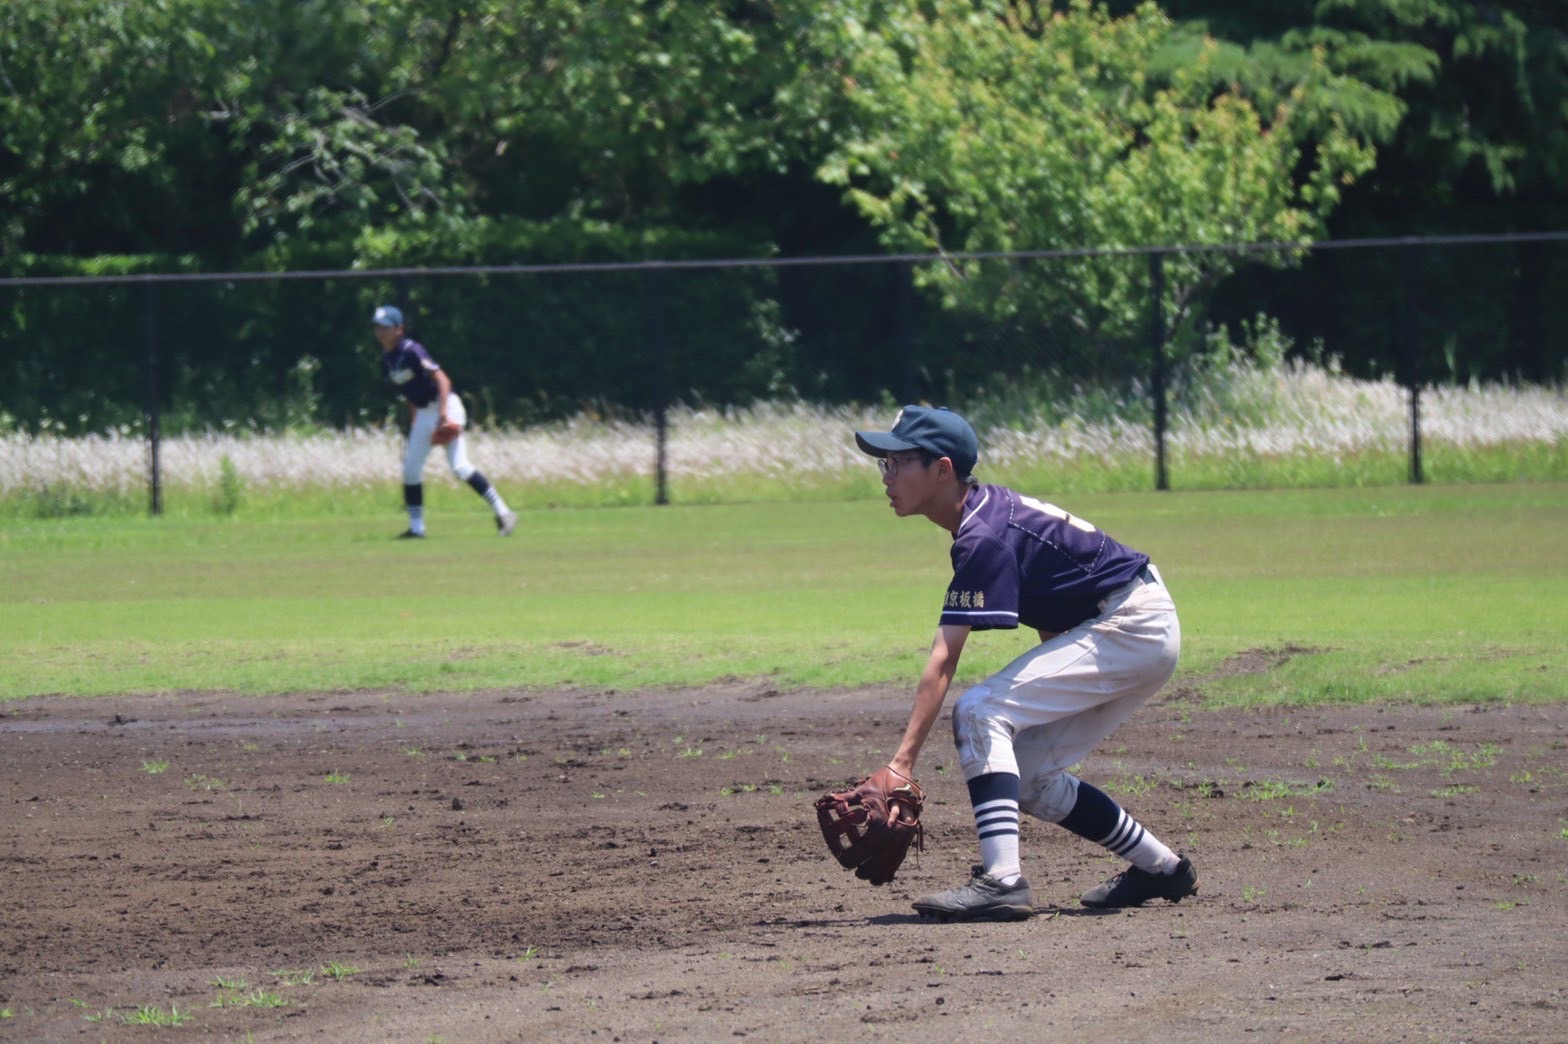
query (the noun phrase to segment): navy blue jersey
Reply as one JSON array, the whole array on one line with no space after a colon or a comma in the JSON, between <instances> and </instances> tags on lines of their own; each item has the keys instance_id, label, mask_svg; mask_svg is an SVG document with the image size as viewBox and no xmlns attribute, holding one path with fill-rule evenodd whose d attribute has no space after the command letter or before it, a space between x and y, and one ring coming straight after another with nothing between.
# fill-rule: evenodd
<instances>
[{"instance_id":1,"label":"navy blue jersey","mask_svg":"<svg viewBox=\"0 0 1568 1044\"><path fill-rule=\"evenodd\" d=\"M951 549L954 574L941 616L941 623L966 625L976 629L1014 628L1021 625L1045 631L1063 632L1099 614L1098 602L1136 578L1150 558L1113 540L1099 529L1059 508L996 484L973 488L965 498L962 519Z\"/></svg>"},{"instance_id":2,"label":"navy blue jersey","mask_svg":"<svg viewBox=\"0 0 1568 1044\"><path fill-rule=\"evenodd\" d=\"M436 399L438 387L432 374L441 368L430 356L424 346L406 336L396 347L383 353L382 363L384 374L398 389L401 395L415 407L426 407Z\"/></svg>"}]
</instances>

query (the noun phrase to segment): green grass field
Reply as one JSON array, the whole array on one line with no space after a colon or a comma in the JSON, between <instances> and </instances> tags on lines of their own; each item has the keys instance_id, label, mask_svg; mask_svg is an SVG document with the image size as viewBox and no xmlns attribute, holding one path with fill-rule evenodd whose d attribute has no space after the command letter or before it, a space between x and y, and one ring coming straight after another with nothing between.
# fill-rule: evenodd
<instances>
[{"instance_id":1,"label":"green grass field","mask_svg":"<svg viewBox=\"0 0 1568 1044\"><path fill-rule=\"evenodd\" d=\"M471 493L434 487L429 540L412 544L389 539L403 523L398 511L258 519L96 517L0 521L0 698L224 689L248 693L377 689L455 690L692 685L732 679L788 687L912 683L924 657L948 575L947 534L920 519L896 519L879 500L527 511L514 537L500 540ZM1564 697L1568 655L1568 484L1528 484L1245 492L1083 494L1063 505L1154 557L1178 601L1186 637L1179 683L1199 681L1211 701L1229 704L1393 700L1554 700ZM971 640L960 681L977 679L1026 647L1023 632L998 632ZM1239 652L1297 649L1278 669L1238 675L1219 668Z\"/></svg>"}]
</instances>

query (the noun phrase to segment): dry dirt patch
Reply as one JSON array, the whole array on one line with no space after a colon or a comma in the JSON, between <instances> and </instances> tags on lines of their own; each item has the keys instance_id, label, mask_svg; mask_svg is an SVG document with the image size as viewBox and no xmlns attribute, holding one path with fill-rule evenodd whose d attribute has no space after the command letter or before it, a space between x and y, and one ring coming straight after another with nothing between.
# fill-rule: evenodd
<instances>
[{"instance_id":1,"label":"dry dirt patch","mask_svg":"<svg viewBox=\"0 0 1568 1044\"><path fill-rule=\"evenodd\" d=\"M856 881L826 855L809 806L818 792L875 767L895 742L909 703L904 690L787 692L733 687L695 691L237 696L25 700L0 709L0 1040L276 1039L435 1040L1216 1040L1256 1033L1322 1040L1561 1040L1568 1017L1562 970L1568 963L1568 710L1564 706L1203 711L1181 698L1155 703L1108 741L1084 770L1198 863L1201 893L1184 903L1104 915L1081 910L1074 897L1118 868L1109 858L1053 826L1026 822L1023 858L1042 913L1023 924L941 925L915 917L910 899L964 880L974 849L965 793L947 751L934 746L920 769L930 800L926 854L880 890ZM136 1011L186 1017L178 1029L127 1025Z\"/></svg>"}]
</instances>

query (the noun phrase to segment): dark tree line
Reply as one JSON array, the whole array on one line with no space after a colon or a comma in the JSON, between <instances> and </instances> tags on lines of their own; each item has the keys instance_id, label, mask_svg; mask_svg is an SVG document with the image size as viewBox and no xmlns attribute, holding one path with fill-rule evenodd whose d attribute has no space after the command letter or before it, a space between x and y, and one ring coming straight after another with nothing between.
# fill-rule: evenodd
<instances>
[{"instance_id":1,"label":"dark tree line","mask_svg":"<svg viewBox=\"0 0 1568 1044\"><path fill-rule=\"evenodd\" d=\"M0 266L6 275L152 271L206 272L892 253L987 252L1557 230L1568 226L1568 8L1554 0L1321 0L1317 4L1059 0L736 0L714 5L655 0L608 6L576 0L32 0L0 6ZM874 278L875 298L802 273L753 276L681 303L676 314L694 327L674 351L691 362L685 386L715 400L794 391L861 395L873 390L846 360L894 332L892 303L907 281L941 331L982 330L990 340L1071 345L1081 359L1125 350L1145 321L1144 272L1135 266L1060 268L946 261ZM1321 339L1354 370L1390 367L1388 318L1399 281L1387 255L1319 252L1305 258L1189 255L1169 267L1167 307L1178 342L1198 351L1205 326L1272 314L1304 345ZM1414 265L1442 297L1484 296L1486 331L1446 375L1561 379L1563 251L1528 244L1490 254L1483 279L1462 252L1429 253ZM187 395L231 402L276 392L298 358L332 356L365 294L331 309L330 336L299 320L283 289L231 311L210 300L196 308L244 348L218 358L212 328L175 351ZM79 302L31 291L3 296L5 350L23 371L0 408L25 421L73 412L50 398L82 377L82 342L93 336ZM495 366L530 355L562 308L560 297L516 305L516 344L485 327ZM569 381L562 391L509 385L493 405L502 420L559 412L592 397ZM725 377L695 388L707 352ZM140 306L118 295L114 316L134 323ZM334 422L370 407L342 397Z\"/></svg>"}]
</instances>

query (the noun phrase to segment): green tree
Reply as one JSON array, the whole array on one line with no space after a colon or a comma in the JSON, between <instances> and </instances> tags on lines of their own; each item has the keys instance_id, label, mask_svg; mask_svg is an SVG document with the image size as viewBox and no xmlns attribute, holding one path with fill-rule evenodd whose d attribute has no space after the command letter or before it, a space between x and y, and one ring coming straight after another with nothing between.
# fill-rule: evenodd
<instances>
[{"instance_id":1,"label":"green tree","mask_svg":"<svg viewBox=\"0 0 1568 1044\"><path fill-rule=\"evenodd\" d=\"M1249 242L1305 243L1320 231L1344 184L1371 167L1373 153L1334 116L1310 104L1315 92L1333 76L1317 64L1266 113L1239 92L1211 88L1215 46L1199 50L1190 66L1158 84L1147 75L1153 56L1170 43L1175 26L1151 3L1120 19L1090 0L1074 0L1067 10L1036 19L1013 4L935 0L884 14L883 23L861 25L850 60L848 95L856 116L819 175L842 186L892 250L967 254L1006 251ZM948 308L989 318L1045 325L1069 323L1096 340L1128 336L1146 321L1144 272L1130 266L1082 266L1056 271L951 256L920 269L920 281L940 292ZM1237 262L1221 253L1190 253L1167 270L1170 315L1177 324L1191 318L1196 304ZM1302 143L1316 135L1310 155Z\"/></svg>"},{"instance_id":2,"label":"green tree","mask_svg":"<svg viewBox=\"0 0 1568 1044\"><path fill-rule=\"evenodd\" d=\"M1223 0L1167 0L1167 10L1183 21L1177 44L1158 57L1156 76L1182 66L1200 36L1209 33L1224 41L1214 84L1238 84L1255 101L1287 88L1312 54L1347 78L1337 92L1317 96L1380 147L1377 167L1348 190L1328 225L1333 238L1553 231L1568 223L1568 5L1538 0L1323 0L1310 6L1228 3ZM1490 249L1482 262L1475 252L1422 253L1418 272L1449 315L1432 315L1423 336L1432 357L1421 368L1427 375L1510 374L1537 379L1561 377L1561 331L1568 321L1550 288L1568 275L1561 249L1533 242ZM1290 328L1303 340L1323 338L1358 368L1376 372L1401 353L1387 327L1388 302L1403 293L1396 271L1369 256L1315 256L1293 290L1273 290L1277 315L1294 309ZM1255 300L1243 302L1241 315L1249 314Z\"/></svg>"},{"instance_id":3,"label":"green tree","mask_svg":"<svg viewBox=\"0 0 1568 1044\"><path fill-rule=\"evenodd\" d=\"M207 98L201 88L219 61L215 44L203 29L205 0L159 0L111 4L90 0L33 0L0 6L0 201L0 249L8 254L27 249L80 254L180 251L200 236L233 189L233 170L219 145L205 135Z\"/></svg>"}]
</instances>

